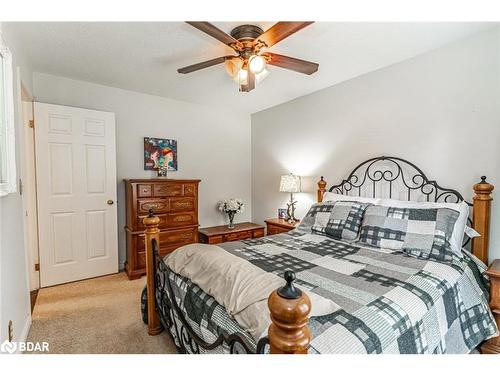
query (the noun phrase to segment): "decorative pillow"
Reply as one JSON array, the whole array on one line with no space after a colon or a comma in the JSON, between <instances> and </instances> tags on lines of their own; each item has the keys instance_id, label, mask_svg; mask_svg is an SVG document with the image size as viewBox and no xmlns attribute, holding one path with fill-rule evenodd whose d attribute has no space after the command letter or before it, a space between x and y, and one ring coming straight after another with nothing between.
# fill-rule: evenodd
<instances>
[{"instance_id":1,"label":"decorative pillow","mask_svg":"<svg viewBox=\"0 0 500 375\"><path fill-rule=\"evenodd\" d=\"M372 206L366 209L360 232L360 242L374 247L397 250L401 250L408 255L426 259L431 259L446 262L451 261L453 252L450 241L455 223L459 216L459 212L448 208L431 208L427 209Z\"/></svg>"},{"instance_id":2,"label":"decorative pillow","mask_svg":"<svg viewBox=\"0 0 500 375\"><path fill-rule=\"evenodd\" d=\"M383 206L405 208L418 208L422 209L433 208L447 208L460 212L459 217L455 223L453 232L450 240L452 249L457 256L462 257L462 248L465 228L470 212L468 204L463 201L458 203L436 202L418 202L404 201L392 199L381 199L377 204Z\"/></svg>"},{"instance_id":3,"label":"decorative pillow","mask_svg":"<svg viewBox=\"0 0 500 375\"><path fill-rule=\"evenodd\" d=\"M314 223L311 228L313 232L325 234L335 239L340 240L353 241L358 237L364 213L366 209L370 204L366 203L347 201L339 201L335 202L328 202L323 205L323 210L316 211Z\"/></svg>"},{"instance_id":4,"label":"decorative pillow","mask_svg":"<svg viewBox=\"0 0 500 375\"><path fill-rule=\"evenodd\" d=\"M311 233L315 220L315 215L319 212L331 211L331 206L333 206L333 202L325 202L321 203L316 203L312 205L306 215L301 220L299 225L295 230L303 233Z\"/></svg>"}]
</instances>

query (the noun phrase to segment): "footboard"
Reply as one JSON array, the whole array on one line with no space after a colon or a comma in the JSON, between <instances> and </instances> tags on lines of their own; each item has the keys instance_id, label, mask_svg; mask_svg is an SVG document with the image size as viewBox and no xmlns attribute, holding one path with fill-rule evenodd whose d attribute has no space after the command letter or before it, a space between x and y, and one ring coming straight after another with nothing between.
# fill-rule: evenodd
<instances>
[{"instance_id":1,"label":"footboard","mask_svg":"<svg viewBox=\"0 0 500 375\"><path fill-rule=\"evenodd\" d=\"M285 285L272 293L268 301L272 323L268 332L268 336L261 339L255 344L251 343L243 334L222 332L215 340L208 342L198 334L187 319L184 312L178 304L172 287L171 272L158 252L159 246L159 219L150 209L149 216L144 219L145 231L147 288L148 335L157 335L165 329L172 335L179 352L184 353L205 353L225 351L234 354L262 354L266 353L287 354L306 354L310 340L310 334L308 326L308 316L311 308L309 298L292 284L296 276L290 271L285 272Z\"/></svg>"}]
</instances>

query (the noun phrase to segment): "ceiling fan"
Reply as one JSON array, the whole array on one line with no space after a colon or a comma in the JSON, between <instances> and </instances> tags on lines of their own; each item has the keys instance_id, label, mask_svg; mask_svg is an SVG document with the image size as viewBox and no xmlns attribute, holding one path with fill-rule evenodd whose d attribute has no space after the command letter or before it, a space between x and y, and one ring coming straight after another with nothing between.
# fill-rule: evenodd
<instances>
[{"instance_id":1,"label":"ceiling fan","mask_svg":"<svg viewBox=\"0 0 500 375\"><path fill-rule=\"evenodd\" d=\"M253 25L242 25L233 29L229 35L209 22L186 22L192 26L220 41L233 49L238 55L224 56L184 67L177 70L180 74L186 74L215 65L224 63L228 72L239 85L239 91L248 92L254 89L256 81L263 79L268 73L266 66L271 65L310 75L318 70L319 64L266 51L269 48L314 22L279 22L264 32L260 27Z\"/></svg>"}]
</instances>

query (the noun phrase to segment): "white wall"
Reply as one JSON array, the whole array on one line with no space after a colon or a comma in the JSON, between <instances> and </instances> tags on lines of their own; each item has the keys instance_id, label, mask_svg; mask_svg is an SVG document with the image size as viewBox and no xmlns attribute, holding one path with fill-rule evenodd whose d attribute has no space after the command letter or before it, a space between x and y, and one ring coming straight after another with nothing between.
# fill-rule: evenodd
<instances>
[{"instance_id":1,"label":"white wall","mask_svg":"<svg viewBox=\"0 0 500 375\"><path fill-rule=\"evenodd\" d=\"M384 155L399 156L415 163L432 179L437 179L442 186L458 189L469 201L473 194L471 186L484 174L490 182L500 187L500 31L495 29L449 45L434 51L252 115L252 211L254 221L261 222L266 218L275 216L277 207L284 207L288 195L278 192L279 176L289 172L312 177L306 180L307 193L298 195L299 205L298 213L301 217L315 198L316 182L321 174L331 184L340 182L354 166L370 157ZM496 191L492 217L492 234L489 259L500 258L500 193Z\"/></svg>"},{"instance_id":2,"label":"white wall","mask_svg":"<svg viewBox=\"0 0 500 375\"><path fill-rule=\"evenodd\" d=\"M25 340L31 322L29 290L24 242L23 213L23 205L22 198L18 192L0 198L0 325L0 343L8 337L8 321L13 320L14 341L20 341ZM21 176L20 146L22 118L18 100L21 94L17 85L18 79L16 72L16 67L20 67L20 78L28 91L32 91L31 70L21 51L21 47L11 33L7 25L2 25L1 31L6 42L13 55L13 65L15 74L14 81L14 97L16 124L16 156L17 176Z\"/></svg>"},{"instance_id":3,"label":"white wall","mask_svg":"<svg viewBox=\"0 0 500 375\"><path fill-rule=\"evenodd\" d=\"M201 179L199 201L199 217L201 226L221 225L225 223L225 217L215 209L217 201L224 198L241 197L247 204L246 212L237 216L237 221L249 221L251 217L251 173L250 116L223 109L208 107L124 90L45 74L34 73L34 92L36 101L114 112L116 117L117 168L120 266L121 268L125 259L126 249L124 229L125 221L124 178L138 178L153 177L153 172L143 170L143 136L177 139L178 143L178 172L169 172L169 178L192 178Z\"/></svg>"}]
</instances>

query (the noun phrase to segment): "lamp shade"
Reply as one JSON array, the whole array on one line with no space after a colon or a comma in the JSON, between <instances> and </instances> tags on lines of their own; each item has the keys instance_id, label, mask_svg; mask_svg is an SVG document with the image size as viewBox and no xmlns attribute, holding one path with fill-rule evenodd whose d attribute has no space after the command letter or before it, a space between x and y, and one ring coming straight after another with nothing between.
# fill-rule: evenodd
<instances>
[{"instance_id":1,"label":"lamp shade","mask_svg":"<svg viewBox=\"0 0 500 375\"><path fill-rule=\"evenodd\" d=\"M302 177L291 174L281 176L280 185L280 192L294 193L298 193L301 192L301 178Z\"/></svg>"}]
</instances>

